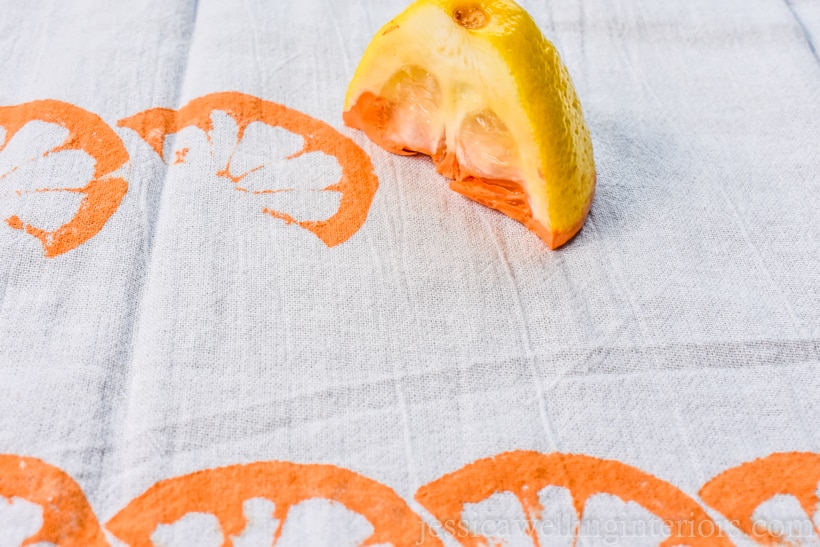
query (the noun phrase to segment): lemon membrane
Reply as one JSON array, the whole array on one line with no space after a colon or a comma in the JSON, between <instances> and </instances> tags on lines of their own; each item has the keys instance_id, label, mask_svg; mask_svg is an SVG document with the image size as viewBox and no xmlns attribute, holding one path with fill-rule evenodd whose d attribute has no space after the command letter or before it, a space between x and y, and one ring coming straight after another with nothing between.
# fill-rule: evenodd
<instances>
[{"instance_id":1,"label":"lemon membrane","mask_svg":"<svg viewBox=\"0 0 820 547\"><path fill-rule=\"evenodd\" d=\"M450 187L466 196L508 214L538 234L551 249L560 246L579 231L589 210L595 186L595 170L591 140L576 92L567 71L553 45L545 39L530 15L511 0L484 0L466 3L462 0L418 0L380 30L369 45L346 92L344 120L348 125L365 131L370 138L385 149L398 154L430 154L439 172L453 180Z\"/></svg>"}]
</instances>

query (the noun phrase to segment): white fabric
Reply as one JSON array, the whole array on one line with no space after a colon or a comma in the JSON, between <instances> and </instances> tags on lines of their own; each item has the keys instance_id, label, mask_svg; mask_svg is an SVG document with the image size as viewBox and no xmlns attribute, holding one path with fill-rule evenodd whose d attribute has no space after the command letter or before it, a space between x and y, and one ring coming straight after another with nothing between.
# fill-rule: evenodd
<instances>
[{"instance_id":1,"label":"white fabric","mask_svg":"<svg viewBox=\"0 0 820 547\"><path fill-rule=\"evenodd\" d=\"M562 54L577 87L593 137L599 186L588 222L575 241L553 253L520 224L451 192L428 159L392 156L340 121L345 88L372 34L405 6L403 1L226 1L112 3L87 1L0 4L0 106L56 98L102 116L122 139L131 157L118 173L130 183L123 202L98 235L69 253L46 259L39 241L0 222L0 452L33 456L62 468L79 483L102 523L160 479L223 465L266 460L337 464L388 485L409 502L419 487L480 458L515 449L580 453L625 462L667 480L691 495L719 471L776 451L820 451L820 174L820 10L814 0L696 0L680 2L649 0L521 1ZM334 211L337 202L310 190L337 180L340 166L329 156L308 158L295 172L310 174L301 199L274 194L242 198L214 172L238 138L229 117L216 113L211 143L199 129L189 127L166 144L168 153L187 145L189 162L167 166L138 134L116 122L156 106L177 109L194 99L217 91L240 91L309 114L354 140L370 156L380 183L365 224L347 241L330 249L313 234L258 212L264 205L280 205L295 215ZM239 146L279 154L259 184L279 184L290 136L260 129ZM45 136L17 134L36 161L22 185L33 189L55 169L40 156ZM0 179L0 212L5 218L24 202ZM60 169L88 178L87 160L77 155Z\"/></svg>"}]
</instances>

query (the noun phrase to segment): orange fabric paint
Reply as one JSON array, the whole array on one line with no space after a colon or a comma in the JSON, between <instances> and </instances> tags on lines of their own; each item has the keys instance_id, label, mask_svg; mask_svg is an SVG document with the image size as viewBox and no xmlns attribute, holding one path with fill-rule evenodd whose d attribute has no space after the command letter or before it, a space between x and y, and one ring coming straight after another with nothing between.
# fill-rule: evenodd
<instances>
[{"instance_id":1,"label":"orange fabric paint","mask_svg":"<svg viewBox=\"0 0 820 547\"><path fill-rule=\"evenodd\" d=\"M338 211L328 219L319 221L308 220L298 221L288 215L265 208L263 212L275 218L289 221L313 233L330 248L347 240L360 229L366 218L379 183L369 158L353 141L339 133L329 125L288 107L238 92L222 92L195 99L177 111L161 108L151 109L120 121L117 125L134 129L161 157L166 136L188 127L196 127L208 133L212 129L211 114L215 111L223 111L237 122L240 141L248 125L257 121L285 129L303 137L305 141L303 149L288 159L310 152L322 152L335 157L342 168L342 179L324 190L341 192L341 199ZM238 179L230 175L228 166L218 174L238 184Z\"/></svg>"},{"instance_id":2,"label":"orange fabric paint","mask_svg":"<svg viewBox=\"0 0 820 547\"><path fill-rule=\"evenodd\" d=\"M22 230L38 239L42 244L46 257L52 258L77 248L97 234L118 208L128 188L128 184L123 178L108 176L129 160L129 155L119 136L97 115L71 104L54 100L39 100L15 106L0 107L0 125L6 129L5 141L0 144L0 151L6 146L17 132L30 122L39 121L60 125L68 130L69 134L64 143L46 154L67 150L81 150L90 155L96 162L93 178L84 188L48 188L43 191L64 191L84 194L78 210L70 221L53 231L47 231L25 222L16 215L6 218L6 223L14 229Z\"/></svg>"},{"instance_id":3,"label":"orange fabric paint","mask_svg":"<svg viewBox=\"0 0 820 547\"><path fill-rule=\"evenodd\" d=\"M43 523L39 532L24 541L23 546L41 542L50 542L63 547L100 547L109 545L95 516L82 490L69 476L59 469L34 458L11 455L0 455L0 495L7 498L18 497L42 506Z\"/></svg>"},{"instance_id":4,"label":"orange fabric paint","mask_svg":"<svg viewBox=\"0 0 820 547\"><path fill-rule=\"evenodd\" d=\"M263 497L275 503L274 517L280 521L275 538L279 537L290 508L303 501L315 498L334 500L365 517L374 526L374 533L363 543L363 547L389 542L398 547L423 546L438 547L442 545L436 536L393 490L379 483L348 470L330 465L305 465L275 461L231 466L203 471L159 482L133 501L105 525L113 534L133 547L151 547L150 536L158 524L175 522L189 512L202 512L214 514L220 522L225 539L222 547L232 547L231 536L240 535L247 523L241 507L245 500L256 497Z\"/></svg>"},{"instance_id":5,"label":"orange fabric paint","mask_svg":"<svg viewBox=\"0 0 820 547\"><path fill-rule=\"evenodd\" d=\"M612 460L605 460L583 455L553 453L548 455L529 451L513 451L477 461L420 488L415 498L442 522L459 523L465 504L480 502L499 492L512 492L520 501L530 522L529 533L535 545L539 545L533 521L544 510L538 499L539 491L549 485L566 488L571 492L576 513L580 521L586 501L595 494L611 494L626 502L634 501L665 521L674 523L669 537L661 543L659 547L671 547L683 543L692 547L732 546L725 536L719 537L715 532L704 538L697 533L703 528L701 523L709 523L712 533L719 529L697 503L673 485L628 465ZM475 534L460 539L464 545L473 547L486 546L486 538Z\"/></svg>"},{"instance_id":6,"label":"orange fabric paint","mask_svg":"<svg viewBox=\"0 0 820 547\"><path fill-rule=\"evenodd\" d=\"M705 484L699 494L706 504L714 508L731 520L745 533L763 545L779 544L781 540L753 522L752 517L755 510L759 505L777 495L790 495L795 497L806 514L810 518L814 515L820 500L818 496L818 484L820 480L820 455L812 453L791 452L775 454L749 462L725 471ZM815 533L820 534L815 524Z\"/></svg>"}]
</instances>

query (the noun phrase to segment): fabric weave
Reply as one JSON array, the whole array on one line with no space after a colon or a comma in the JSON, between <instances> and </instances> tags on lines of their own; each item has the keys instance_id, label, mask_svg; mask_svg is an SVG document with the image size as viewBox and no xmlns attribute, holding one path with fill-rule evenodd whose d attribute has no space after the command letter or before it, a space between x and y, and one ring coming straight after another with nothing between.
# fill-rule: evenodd
<instances>
[{"instance_id":1,"label":"fabric weave","mask_svg":"<svg viewBox=\"0 0 820 547\"><path fill-rule=\"evenodd\" d=\"M578 90L594 141L599 184L589 219L578 237L553 253L517 222L451 192L428 158L392 156L340 121L345 88L372 34L405 6L400 1L152 1L116 4L83 1L31 3L0 2L0 106L27 105L28 124L14 134L0 114L0 339L0 453L37 458L62 470L75 480L102 524L159 481L207 469L271 460L338 466L388 486L429 522L432 517L413 498L422 486L477 461L509 451L578 454L621 462L661 478L695 499L705 483L729 468L778 452L820 452L820 374L820 4L812 0L574 0L521 2L560 51ZM122 143L129 159L100 180L124 179L127 189L94 236L51 257L31 230L56 231L82 208L95 167L108 160L63 145L75 118L47 121L34 101L58 101L99 117ZM149 135L120 122L152 109L166 109L178 124L184 106L225 91L284 106L330 126L325 148L298 155L307 137L257 120L244 128L228 110L213 109L199 126L169 127L158 154ZM323 221L340 209L346 191L330 188L348 167L340 151L347 141L364 152L354 167L378 179L372 202L360 201L365 221L349 238L332 247L298 222ZM333 537L312 536L292 544L333 545ZM193 532L179 531L174 545L195 544Z\"/></svg>"}]
</instances>

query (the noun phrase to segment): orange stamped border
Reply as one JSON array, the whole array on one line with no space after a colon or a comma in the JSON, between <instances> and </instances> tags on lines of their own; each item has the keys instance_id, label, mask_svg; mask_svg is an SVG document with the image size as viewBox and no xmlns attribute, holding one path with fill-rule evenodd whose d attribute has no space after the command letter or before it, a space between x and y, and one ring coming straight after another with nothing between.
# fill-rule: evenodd
<instances>
[{"instance_id":1,"label":"orange stamped border","mask_svg":"<svg viewBox=\"0 0 820 547\"><path fill-rule=\"evenodd\" d=\"M275 503L274 518L279 520L278 538L290 508L305 500L319 498L337 502L367 518L375 530L363 545L368 546L389 542L398 547L417 545L436 547L443 545L435 530L453 533L440 523L461 521L464 504L477 503L497 493L510 492L519 499L530 524L527 530L536 547L540 543L533 524L542 510L537 492L550 484L570 490L579 524L585 503L596 494L610 494L626 502L635 502L670 524L670 536L659 545L726 546L734 545L697 502L670 483L621 462L577 454L513 451L473 462L418 489L415 498L430 512L440 526L430 526L406 504L391 488L352 471L331 465L269 461L209 469L159 482L134 499L105 525L113 535L135 547L149 547L151 534L159 524L172 524L191 511L215 514L226 538L222 546L231 547L233 537L241 534L247 522L242 505L248 498L263 497ZM755 527L751 517L756 507L777 495L795 495L810 519L819 505L817 486L820 481L820 453L778 453L726 470L707 483L699 492L703 501L726 517L750 539L762 545L780 544L785 540ZM64 472L37 459L13 455L0 455L0 496L24 498L43 507L43 525L40 531L25 541L23 546L47 540L62 547L109 545L100 526L80 487ZM464 546L489 546L490 538L470 533L457 537Z\"/></svg>"},{"instance_id":2,"label":"orange stamped border","mask_svg":"<svg viewBox=\"0 0 820 547\"><path fill-rule=\"evenodd\" d=\"M820 480L820 454L799 452L776 453L728 470L711 479L699 492L700 497L709 505L717 510L735 523L739 529L762 545L774 545L780 543L781 539L755 523L753 519L753 513L760 503L778 495L790 495L795 497L806 514L811 518L819 507L818 484ZM815 523L814 531L820 538L820 531Z\"/></svg>"},{"instance_id":3,"label":"orange stamped border","mask_svg":"<svg viewBox=\"0 0 820 547\"><path fill-rule=\"evenodd\" d=\"M479 502L498 492L511 492L519 499L529 522L527 531L535 546L540 546L534 522L544 509L538 499L539 491L547 486L563 487L571 491L577 522L581 521L584 505L590 497L602 493L611 494L626 502L636 502L666 522L674 522L675 526L670 535L659 547L671 547L684 541L692 547L731 545L725 537L702 537L698 532L706 522L712 532L718 527L697 503L673 485L638 469L614 460L606 460L584 455L555 453L545 454L529 451L513 451L477 461L420 488L415 498L441 522L460 523L464 504ZM487 545L484 536L470 534L461 540L464 546L475 547Z\"/></svg>"},{"instance_id":4,"label":"orange stamped border","mask_svg":"<svg viewBox=\"0 0 820 547\"><path fill-rule=\"evenodd\" d=\"M222 547L232 547L231 536L240 535L247 523L242 511L243 501L256 497L265 497L275 503L274 517L280 521L274 540L278 539L290 508L300 502L317 497L331 499L364 516L374 526L374 533L363 543L363 547L391 542L397 547L414 546L441 547L441 543L427 526L391 488L348 470L331 465L305 464L271 461L211 469L159 482L133 501L110 520L106 526L113 534L133 547L152 547L150 537L157 525L173 523L189 512L204 512L214 514L220 522L225 539Z\"/></svg>"},{"instance_id":5,"label":"orange stamped border","mask_svg":"<svg viewBox=\"0 0 820 547\"><path fill-rule=\"evenodd\" d=\"M24 541L23 546L41 542L50 542L62 547L95 547L108 545L100 525L83 492L74 480L58 468L45 463L39 459L14 455L0 455L0 495L7 498L20 497L43 507L43 523L39 532Z\"/></svg>"}]
</instances>

